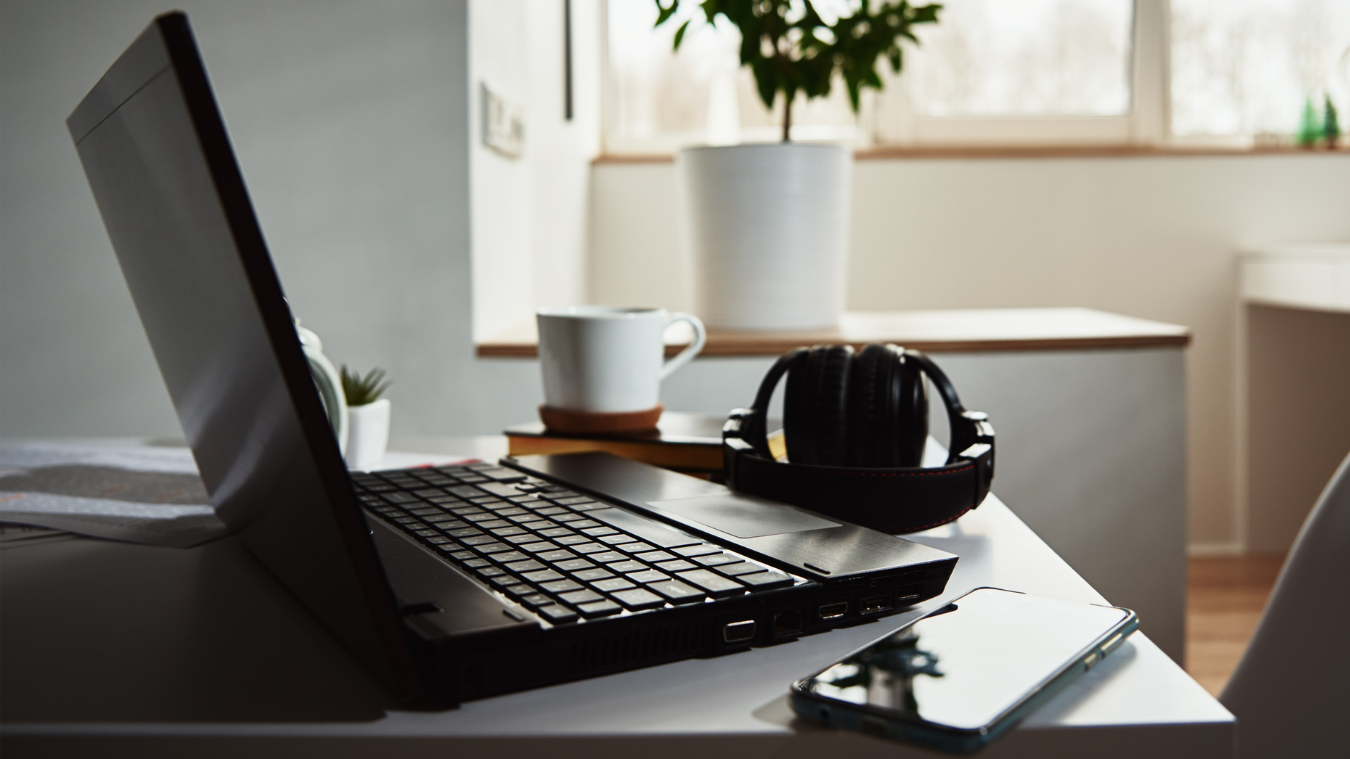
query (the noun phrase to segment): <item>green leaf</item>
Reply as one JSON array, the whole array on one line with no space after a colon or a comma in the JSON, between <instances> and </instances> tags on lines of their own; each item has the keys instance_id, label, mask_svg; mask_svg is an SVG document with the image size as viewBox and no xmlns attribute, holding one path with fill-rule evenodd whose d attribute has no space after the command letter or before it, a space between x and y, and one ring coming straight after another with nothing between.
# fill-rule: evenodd
<instances>
[{"instance_id":1,"label":"green leaf","mask_svg":"<svg viewBox=\"0 0 1350 759\"><path fill-rule=\"evenodd\" d=\"M686 20L677 30L674 36L673 46L673 50L678 50L682 41L684 35L692 19L690 20Z\"/></svg>"},{"instance_id":2,"label":"green leaf","mask_svg":"<svg viewBox=\"0 0 1350 759\"><path fill-rule=\"evenodd\" d=\"M667 7L662 5L661 0L655 0L658 11L658 17L653 27L659 26L666 22L678 10L679 0L671 0L671 4Z\"/></svg>"}]
</instances>

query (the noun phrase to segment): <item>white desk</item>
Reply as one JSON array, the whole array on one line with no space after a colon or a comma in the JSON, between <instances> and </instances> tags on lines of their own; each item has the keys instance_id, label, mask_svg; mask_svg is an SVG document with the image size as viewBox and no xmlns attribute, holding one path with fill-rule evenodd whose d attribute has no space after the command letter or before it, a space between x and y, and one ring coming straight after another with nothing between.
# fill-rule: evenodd
<instances>
[{"instance_id":1,"label":"white desk","mask_svg":"<svg viewBox=\"0 0 1350 759\"><path fill-rule=\"evenodd\" d=\"M175 550L75 539L0 551L0 691L4 756L269 756L590 756L632 751L644 759L669 756L933 756L927 752L797 721L785 702L787 684L911 619L919 610L871 623L720 658L687 661L464 704L454 711L396 711L370 678L252 557L229 538L194 549ZM980 756L1231 757L1236 727L1231 716L1140 632L1060 696ZM985 584L1092 603L1104 600L992 495L982 507L952 524L914 537L961 557L944 596L923 609Z\"/></svg>"},{"instance_id":2,"label":"white desk","mask_svg":"<svg viewBox=\"0 0 1350 759\"><path fill-rule=\"evenodd\" d=\"M1287 552L1321 490L1350 448L1350 242L1335 244L1275 245L1243 252L1240 257L1239 371L1240 469L1237 487L1243 506L1245 548L1254 552Z\"/></svg>"}]
</instances>

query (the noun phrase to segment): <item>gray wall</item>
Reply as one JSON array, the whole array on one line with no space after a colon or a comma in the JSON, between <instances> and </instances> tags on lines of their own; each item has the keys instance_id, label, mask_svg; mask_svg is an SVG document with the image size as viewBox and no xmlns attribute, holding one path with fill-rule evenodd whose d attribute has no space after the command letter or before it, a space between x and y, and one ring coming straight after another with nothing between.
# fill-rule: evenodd
<instances>
[{"instance_id":1,"label":"gray wall","mask_svg":"<svg viewBox=\"0 0 1350 759\"><path fill-rule=\"evenodd\" d=\"M185 2L269 246L295 313L323 337L330 357L357 367L385 366L394 378L394 434L486 433L529 417L540 393L532 363L475 361L471 340L469 145L467 3L435 0L365 3L352 0ZM86 1L0 4L0 389L0 436L177 435L178 426L63 121L107 67L165 5L147 0Z\"/></svg>"}]
</instances>

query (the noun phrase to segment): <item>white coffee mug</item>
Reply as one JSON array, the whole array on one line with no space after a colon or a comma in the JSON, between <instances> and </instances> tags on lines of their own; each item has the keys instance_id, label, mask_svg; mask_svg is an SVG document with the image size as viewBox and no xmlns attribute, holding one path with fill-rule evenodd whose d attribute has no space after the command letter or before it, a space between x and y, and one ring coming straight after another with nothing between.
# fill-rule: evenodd
<instances>
[{"instance_id":1,"label":"white coffee mug","mask_svg":"<svg viewBox=\"0 0 1350 759\"><path fill-rule=\"evenodd\" d=\"M622 413L651 410L659 404L660 383L695 357L706 343L706 332L703 324L694 314L672 313L660 308L628 308L604 306L571 306L557 309L540 309L537 314L540 356L546 405L556 409L597 413ZM676 322L687 322L694 330L694 341L676 356L664 362L664 332Z\"/></svg>"}]
</instances>

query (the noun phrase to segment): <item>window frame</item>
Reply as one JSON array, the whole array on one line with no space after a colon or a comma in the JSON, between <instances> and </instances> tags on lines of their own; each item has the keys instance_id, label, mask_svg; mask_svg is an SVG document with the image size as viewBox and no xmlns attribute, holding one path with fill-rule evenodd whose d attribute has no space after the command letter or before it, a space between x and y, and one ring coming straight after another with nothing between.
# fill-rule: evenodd
<instances>
[{"instance_id":1,"label":"window frame","mask_svg":"<svg viewBox=\"0 0 1350 759\"><path fill-rule=\"evenodd\" d=\"M1105 146L1166 147L1174 144L1189 145L1251 146L1251 139L1194 137L1177 140L1170 131L1170 0L1133 0L1130 55L1130 101L1128 113L1118 116L1074 116L920 117L889 111L886 139L878 139L878 109L866 94L857 127L807 127L793 129L793 139L842 141L860 150L894 150L961 147L984 148L1000 147ZM702 143L701 135L690 133L668 133L644 139L617 139L617 82L610 63L608 2L600 3L603 84L602 111L602 154L608 157L671 156L682 146ZM741 133L743 142L757 141L760 135ZM887 108L903 109L903 97L898 100Z\"/></svg>"}]
</instances>

